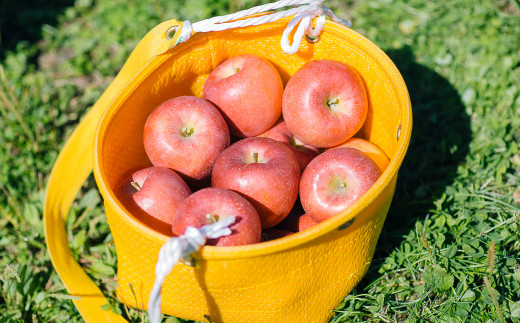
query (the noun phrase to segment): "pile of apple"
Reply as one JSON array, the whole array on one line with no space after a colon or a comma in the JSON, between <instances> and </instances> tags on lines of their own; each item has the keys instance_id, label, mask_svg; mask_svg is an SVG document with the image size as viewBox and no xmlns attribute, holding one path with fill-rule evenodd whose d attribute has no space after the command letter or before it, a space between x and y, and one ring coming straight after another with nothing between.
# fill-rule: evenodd
<instances>
[{"instance_id":1,"label":"pile of apple","mask_svg":"<svg viewBox=\"0 0 520 323\"><path fill-rule=\"evenodd\" d=\"M361 128L367 116L368 104L367 94L361 77L353 67L333 60L314 60L303 65L290 79L284 89L280 75L269 61L254 55L240 55L228 59L212 71L204 85L203 98L184 96L173 98L159 105L149 116L144 127L144 148L153 166L136 171L122 181L118 191L121 201L135 216L154 229L171 236L182 235L188 226L200 227L231 215L237 219L231 226L231 235L208 241L208 245L225 246L252 244L274 239L307 229L345 210L367 191L379 177L388 162L386 155L375 145L365 140L353 137Z\"/></svg>"}]
</instances>

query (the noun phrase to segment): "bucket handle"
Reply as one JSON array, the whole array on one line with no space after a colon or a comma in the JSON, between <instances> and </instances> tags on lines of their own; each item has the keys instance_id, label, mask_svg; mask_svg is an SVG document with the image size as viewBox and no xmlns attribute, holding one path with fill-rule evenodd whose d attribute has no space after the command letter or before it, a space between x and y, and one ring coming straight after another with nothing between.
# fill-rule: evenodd
<instances>
[{"instance_id":1,"label":"bucket handle","mask_svg":"<svg viewBox=\"0 0 520 323\"><path fill-rule=\"evenodd\" d=\"M74 131L63 147L52 169L47 185L43 211L43 216L45 240L52 264L69 294L74 297L73 301L76 307L86 322L127 322L124 318L110 310L106 311L102 310L102 306L109 303L99 288L86 273L74 258L68 244L65 228L65 222L72 204L82 185L91 173L93 168L93 146L94 137L97 126L107 107L113 99L140 69L149 63L152 58L167 51L171 45L171 38L165 37L164 31L171 26L182 26L182 22L175 20L168 20L158 25L147 33L136 47L119 73ZM174 40L179 36L173 35Z\"/></svg>"}]
</instances>

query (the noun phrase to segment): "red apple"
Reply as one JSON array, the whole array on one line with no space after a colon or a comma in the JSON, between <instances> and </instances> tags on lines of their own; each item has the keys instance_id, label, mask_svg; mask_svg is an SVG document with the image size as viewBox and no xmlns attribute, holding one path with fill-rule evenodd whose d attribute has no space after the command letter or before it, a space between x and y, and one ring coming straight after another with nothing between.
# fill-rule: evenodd
<instances>
[{"instance_id":1,"label":"red apple","mask_svg":"<svg viewBox=\"0 0 520 323\"><path fill-rule=\"evenodd\" d=\"M311 216L306 213L299 217L298 222L298 232L301 232L310 228L318 224L318 222L314 220Z\"/></svg>"},{"instance_id":2,"label":"red apple","mask_svg":"<svg viewBox=\"0 0 520 323\"><path fill-rule=\"evenodd\" d=\"M319 223L308 215L303 209L300 202L296 201L295 205L287 217L281 222L272 229L278 229L283 231L300 232L305 230Z\"/></svg>"},{"instance_id":3,"label":"red apple","mask_svg":"<svg viewBox=\"0 0 520 323\"><path fill-rule=\"evenodd\" d=\"M330 148L331 149L342 147L348 147L357 149L363 152L369 156L377 165L382 172L385 169L389 162L389 159L383 151L379 147L372 143L364 139L352 137L344 143L336 147Z\"/></svg>"},{"instance_id":4,"label":"red apple","mask_svg":"<svg viewBox=\"0 0 520 323\"><path fill-rule=\"evenodd\" d=\"M295 155L299 163L300 171L303 172L303 171L311 160L319 154L319 149L310 145L307 145L295 137L290 131L284 121L280 121L271 128L265 132L259 135L259 137L265 137L277 140L287 145Z\"/></svg>"},{"instance_id":5,"label":"red apple","mask_svg":"<svg viewBox=\"0 0 520 323\"><path fill-rule=\"evenodd\" d=\"M330 60L315 60L305 64L291 77L284 91L282 105L283 118L291 132L304 143L320 148L331 147L341 144L354 135L362 126L366 118L368 109L368 99L362 78L354 68L341 62Z\"/></svg>"},{"instance_id":6,"label":"red apple","mask_svg":"<svg viewBox=\"0 0 520 323\"><path fill-rule=\"evenodd\" d=\"M230 235L221 237L216 239L208 239L206 245L221 246L234 246L258 243L261 242L261 226L259 217L257 212L251 203L237 193L229 190L218 188L205 188L194 193L184 200L177 210L174 217L172 225L172 230L175 235L183 235L188 226L199 228L230 216L235 216L235 222L229 226L232 232Z\"/></svg>"},{"instance_id":7,"label":"red apple","mask_svg":"<svg viewBox=\"0 0 520 323\"><path fill-rule=\"evenodd\" d=\"M289 213L281 222L277 224L274 228L294 232L298 232L298 221L301 216L305 213L302 206L299 198L298 197L293 207Z\"/></svg>"},{"instance_id":8,"label":"red apple","mask_svg":"<svg viewBox=\"0 0 520 323\"><path fill-rule=\"evenodd\" d=\"M196 97L182 96L167 101L160 105L149 115L144 128L144 148L153 165L171 168L180 174L188 183L201 181L210 175L216 158L225 148L229 146L230 140L229 132L225 121L217 109L207 101Z\"/></svg>"},{"instance_id":9,"label":"red apple","mask_svg":"<svg viewBox=\"0 0 520 323\"><path fill-rule=\"evenodd\" d=\"M150 167L133 172L129 177L127 177L119 187L116 194L127 209L144 223L150 227L160 232L171 236L171 228L173 217L177 209L183 200L187 198L191 193L190 189L180 176L170 169L161 167Z\"/></svg>"},{"instance_id":10,"label":"red apple","mask_svg":"<svg viewBox=\"0 0 520 323\"><path fill-rule=\"evenodd\" d=\"M273 228L269 228L271 229L264 230L262 233L262 241L269 241L281 238L287 236L288 236L294 233L288 230L279 229Z\"/></svg>"},{"instance_id":11,"label":"red apple","mask_svg":"<svg viewBox=\"0 0 520 323\"><path fill-rule=\"evenodd\" d=\"M285 218L293 206L297 198L300 173L297 159L289 148L282 143L273 139L260 137L253 137L244 139L232 145L219 155L213 169L212 176L212 186L234 190L250 200L258 212L264 229L274 226Z\"/></svg>"},{"instance_id":12,"label":"red apple","mask_svg":"<svg viewBox=\"0 0 520 323\"><path fill-rule=\"evenodd\" d=\"M248 137L255 136L267 130L274 124L281 114L281 103L283 91L283 85L280 75L272 64L265 59L255 55L246 54L229 58L219 65L213 70L204 84L203 97L217 106L228 123L231 134L240 137Z\"/></svg>"},{"instance_id":13,"label":"red apple","mask_svg":"<svg viewBox=\"0 0 520 323\"><path fill-rule=\"evenodd\" d=\"M362 152L353 148L336 148L324 152L311 161L303 173L300 182L300 198L304 209L312 218L318 222L323 221L343 211L360 198L375 182L379 177L381 173L375 162Z\"/></svg>"}]
</instances>

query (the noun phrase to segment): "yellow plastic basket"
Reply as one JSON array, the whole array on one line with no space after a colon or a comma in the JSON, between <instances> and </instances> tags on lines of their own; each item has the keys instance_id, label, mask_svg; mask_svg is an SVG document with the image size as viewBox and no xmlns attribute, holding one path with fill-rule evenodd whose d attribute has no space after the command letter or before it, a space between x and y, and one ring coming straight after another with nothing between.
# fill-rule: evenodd
<instances>
[{"instance_id":1,"label":"yellow plastic basket","mask_svg":"<svg viewBox=\"0 0 520 323\"><path fill-rule=\"evenodd\" d=\"M150 164L142 145L143 125L148 115L157 105L170 98L182 95L200 96L205 79L211 71L226 58L245 53L257 54L270 60L279 71L285 84L293 73L308 60L327 58L349 63L361 73L369 95L369 115L359 135L379 146L390 157L390 163L373 187L349 209L306 231L268 242L238 247L204 247L194 255L196 266L177 264L164 282L162 292L162 312L180 317L202 321L208 317L214 322L325 322L332 316L333 310L360 280L370 265L377 241L393 196L398 171L409 144L412 124L411 106L406 86L399 72L390 59L375 45L355 31L328 20L317 43L302 42L299 52L289 56L280 49L280 38L288 22L288 18L263 25L216 32L195 34L191 39L170 49L171 42L165 38L165 31L173 25L182 25L180 21L171 20L158 25L143 38L119 74L74 132L62 151L52 171L47 189L44 218L46 240L53 264L70 294L82 298L73 302L87 322L123 322L123 317L100 309L106 300L98 288L73 258L67 243L64 225L69 208L81 186L93 169L99 189L104 199L107 218L116 246L118 262L118 296L123 303L136 307L146 306L154 280L154 272L159 250L169 237L147 227L125 209L115 196L114 191L121 177L130 170Z\"/></svg>"}]
</instances>

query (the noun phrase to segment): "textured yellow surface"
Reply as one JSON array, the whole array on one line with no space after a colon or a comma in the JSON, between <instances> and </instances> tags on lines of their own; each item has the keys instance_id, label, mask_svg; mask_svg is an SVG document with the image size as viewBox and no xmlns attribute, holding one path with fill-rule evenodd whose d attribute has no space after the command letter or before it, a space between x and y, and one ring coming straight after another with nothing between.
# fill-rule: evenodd
<instances>
[{"instance_id":1,"label":"textured yellow surface","mask_svg":"<svg viewBox=\"0 0 520 323\"><path fill-rule=\"evenodd\" d=\"M345 62L355 67L362 74L369 96L369 114L360 136L375 143L389 156L390 162L380 178L368 192L348 210L304 232L270 242L238 247L205 247L195 255L196 266L176 265L164 283L162 297L162 312L202 321L207 314L213 322L323 322L329 319L334 308L359 281L368 268L394 192L397 173L406 152L411 132L411 109L407 89L398 71L388 57L370 41L344 26L328 21L318 43L310 44L304 41L298 54L288 55L281 50L279 42L288 18L271 24L212 33L196 34L188 41L168 50L170 43L164 40L164 31L177 21L166 22L153 29L137 47L123 69L73 135L62 152L53 170L47 191L45 210L46 239L54 266L71 294L90 293L97 302L89 303L87 298L74 302L87 322L117 321L121 318L100 310L99 305L106 302L100 292L71 257L64 234L64 220L75 194L93 167L97 183L104 198L107 217L116 245L118 261L118 297L126 304L136 307L146 306L154 278L155 265L159 249L168 238L145 226L123 208L114 193L118 181L129 170L149 164L142 143L142 129L147 116L157 105L170 98L181 95L200 95L207 74L226 58L244 53L253 53L269 59L279 71L285 84L298 68L311 59L327 58ZM90 155L94 136L94 162ZM351 226L343 229L343 223L352 222ZM94 125L100 119L99 127L95 132ZM130 289L130 284L135 292L136 299Z\"/></svg>"}]
</instances>

